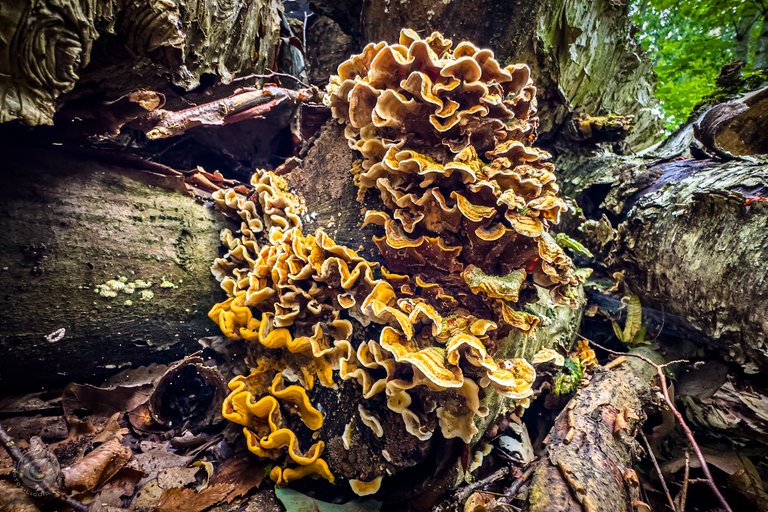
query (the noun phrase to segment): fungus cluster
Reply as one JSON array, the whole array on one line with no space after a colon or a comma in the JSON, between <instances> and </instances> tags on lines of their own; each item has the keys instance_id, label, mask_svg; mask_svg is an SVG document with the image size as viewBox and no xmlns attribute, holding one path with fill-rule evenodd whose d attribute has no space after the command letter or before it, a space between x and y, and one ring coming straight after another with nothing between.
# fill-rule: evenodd
<instances>
[{"instance_id":1,"label":"fungus cluster","mask_svg":"<svg viewBox=\"0 0 768 512\"><path fill-rule=\"evenodd\" d=\"M395 271L413 270L415 261L424 272L458 272L477 275L474 268L493 276L510 275L522 283L530 273L531 281L550 289L558 302L575 302L574 286L579 284L570 259L546 231L551 223L557 223L566 205L557 195L559 188L547 153L532 146L538 124L534 87L525 64L517 64L501 67L491 51L463 41L455 47L438 32L422 39L413 30L402 30L399 44L371 43L360 53L339 66L338 75L331 78L326 99L335 118L343 124L350 147L363 155L354 176L362 199L368 190L375 191L387 211L367 211L366 223L384 226L384 236L374 239L388 265ZM516 327L523 326L535 320L511 312L508 304L517 302L517 290L509 289L510 295L501 297L485 294L497 311L497 318Z\"/></svg>"},{"instance_id":2,"label":"fungus cluster","mask_svg":"<svg viewBox=\"0 0 768 512\"><path fill-rule=\"evenodd\" d=\"M367 211L364 222L381 226L382 234L373 238L385 265L365 259L356 251L335 243L321 228L308 236L303 233L300 199L289 192L286 181L270 172L257 170L250 189L222 190L212 194L218 208L242 221L237 234L224 230L221 238L228 251L211 268L229 298L213 307L209 314L228 338L248 341L251 374L234 378L222 410L225 417L243 426L249 449L258 456L277 461L269 476L280 485L310 474L335 482L334 470L323 457L324 415L311 401L316 388L335 388L347 381L358 385L362 402L341 436L343 447L349 451L354 427L365 429L373 441L385 437L381 408L401 419L405 431L424 442L435 434L469 443L478 431L475 420L489 413L482 400L493 392L525 408L535 376L534 367L523 358L494 358L497 346L512 330L530 335L541 320L523 307L536 294L535 285L550 288L554 299L568 304L576 300L572 288L579 283L571 262L546 231L564 208L547 153L528 146L536 136L535 93L526 65L500 66L491 53L464 42L455 47L437 32L423 40L411 30L402 31L399 44L373 43L339 67L339 75L332 78L327 99L334 116L343 123L350 146L363 156L352 171L361 202L369 191L377 191L383 208ZM365 474L343 475L357 494L375 494L384 475L373 470ZM533 359L538 362L557 360L556 353L542 353ZM308 439L315 441L308 447L299 446Z\"/></svg>"}]
</instances>

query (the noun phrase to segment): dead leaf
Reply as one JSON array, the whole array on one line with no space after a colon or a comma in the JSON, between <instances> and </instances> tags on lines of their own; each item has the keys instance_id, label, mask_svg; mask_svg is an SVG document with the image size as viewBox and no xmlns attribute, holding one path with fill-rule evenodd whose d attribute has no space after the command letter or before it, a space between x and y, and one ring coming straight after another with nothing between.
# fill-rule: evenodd
<instances>
[{"instance_id":1,"label":"dead leaf","mask_svg":"<svg viewBox=\"0 0 768 512\"><path fill-rule=\"evenodd\" d=\"M15 482L7 480L0 480L0 510L4 512L40 512L35 499L25 492L24 488L17 486Z\"/></svg>"},{"instance_id":2,"label":"dead leaf","mask_svg":"<svg viewBox=\"0 0 768 512\"><path fill-rule=\"evenodd\" d=\"M162 443L144 442L141 445L142 453L135 454L132 460L128 463L128 467L138 470L146 475L139 485L143 485L144 483L156 478L160 471L170 468L181 467L186 467L193 458L189 456L182 456L171 452L166 444Z\"/></svg>"},{"instance_id":3,"label":"dead leaf","mask_svg":"<svg viewBox=\"0 0 768 512\"><path fill-rule=\"evenodd\" d=\"M121 443L119 439L115 438L101 445L75 464L63 470L64 478L64 485L66 489L81 492L89 491L97 488L106 482L118 472L128 461L132 455L132 451Z\"/></svg>"},{"instance_id":4,"label":"dead leaf","mask_svg":"<svg viewBox=\"0 0 768 512\"><path fill-rule=\"evenodd\" d=\"M768 497L758 472L753 463L745 456L732 452L716 452L709 450L702 450L706 462L727 474L729 486L741 494L751 502L757 511L763 512L768 511ZM677 472L685 466L684 456L666 463L661 470L667 474ZM699 468L700 464L697 458L690 458L690 467Z\"/></svg>"},{"instance_id":5,"label":"dead leaf","mask_svg":"<svg viewBox=\"0 0 768 512\"><path fill-rule=\"evenodd\" d=\"M73 423L78 419L86 416L97 428L103 426L113 414L131 411L148 400L151 389L151 385L146 384L138 387L127 387L123 386L111 387L101 387L85 384L69 384L62 395L62 405L67 421Z\"/></svg>"},{"instance_id":6,"label":"dead leaf","mask_svg":"<svg viewBox=\"0 0 768 512\"><path fill-rule=\"evenodd\" d=\"M98 492L93 498L90 508L90 512L108 512L117 507L122 507L124 498L132 496L136 488L138 483L144 475L140 472L131 468L123 467L112 479L101 487Z\"/></svg>"},{"instance_id":7,"label":"dead leaf","mask_svg":"<svg viewBox=\"0 0 768 512\"><path fill-rule=\"evenodd\" d=\"M157 504L159 512L200 512L214 505L229 503L235 499L246 494L252 489L260 485L265 475L264 466L255 463L247 454L242 453L226 460L210 479L208 487L202 490L198 490L191 488L177 488L166 490Z\"/></svg>"}]
</instances>

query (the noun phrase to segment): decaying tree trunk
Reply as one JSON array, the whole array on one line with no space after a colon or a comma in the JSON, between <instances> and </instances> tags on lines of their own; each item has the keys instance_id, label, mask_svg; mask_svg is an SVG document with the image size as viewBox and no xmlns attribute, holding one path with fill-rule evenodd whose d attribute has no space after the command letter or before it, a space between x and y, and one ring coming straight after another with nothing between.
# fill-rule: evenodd
<instances>
[{"instance_id":1,"label":"decaying tree trunk","mask_svg":"<svg viewBox=\"0 0 768 512\"><path fill-rule=\"evenodd\" d=\"M645 157L623 157L585 148L580 153L572 147L561 152L558 162L565 194L575 198L583 211L579 229L573 233L595 252L595 261L605 264L610 272L621 272L629 289L640 297L644 316L662 329L661 342L667 352L690 357L684 351L688 340L707 348L706 365L683 369L678 389L687 418L707 438L740 449L746 446L764 445L768 431L768 394L760 375L768 361L766 310L768 306L768 272L763 262L768 255L768 201L768 168L760 155L766 152L765 110L768 103L768 89L762 89L735 100L702 108L691 121ZM765 456L765 449L757 449L758 456Z\"/></svg>"}]
</instances>

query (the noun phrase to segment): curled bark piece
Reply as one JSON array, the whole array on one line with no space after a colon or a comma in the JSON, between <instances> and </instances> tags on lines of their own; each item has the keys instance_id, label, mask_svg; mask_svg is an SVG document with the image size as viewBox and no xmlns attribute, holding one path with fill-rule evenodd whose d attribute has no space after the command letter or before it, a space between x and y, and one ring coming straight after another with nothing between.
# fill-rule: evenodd
<instances>
[{"instance_id":1,"label":"curled bark piece","mask_svg":"<svg viewBox=\"0 0 768 512\"><path fill-rule=\"evenodd\" d=\"M740 156L763 154L768 153L768 116L764 115L768 107L768 86L748 94L737 100L716 105L706 111L693 126L693 132L696 139L700 141L708 152L723 158L731 159Z\"/></svg>"},{"instance_id":2,"label":"curled bark piece","mask_svg":"<svg viewBox=\"0 0 768 512\"><path fill-rule=\"evenodd\" d=\"M580 390L558 417L547 439L545 451L535 466L533 481L530 487L527 511L532 512L587 511L611 510L621 512L634 510L632 503L639 498L639 488L632 467L637 449L634 437L645 417L644 408L655 401L650 382L656 374L654 367L642 361L632 358L611 370L601 369L593 376L589 386Z\"/></svg>"},{"instance_id":3,"label":"curled bark piece","mask_svg":"<svg viewBox=\"0 0 768 512\"><path fill-rule=\"evenodd\" d=\"M121 443L120 439L114 438L100 446L73 465L63 470L65 488L71 491L83 492L95 489L109 480L128 462L132 455L131 449Z\"/></svg>"},{"instance_id":4,"label":"curled bark piece","mask_svg":"<svg viewBox=\"0 0 768 512\"><path fill-rule=\"evenodd\" d=\"M168 369L157 383L149 399L148 405L151 416L157 422L168 427L179 427L185 424L192 432L210 426L223 420L220 406L227 393L226 383L216 368L204 365L201 357L189 357Z\"/></svg>"}]
</instances>

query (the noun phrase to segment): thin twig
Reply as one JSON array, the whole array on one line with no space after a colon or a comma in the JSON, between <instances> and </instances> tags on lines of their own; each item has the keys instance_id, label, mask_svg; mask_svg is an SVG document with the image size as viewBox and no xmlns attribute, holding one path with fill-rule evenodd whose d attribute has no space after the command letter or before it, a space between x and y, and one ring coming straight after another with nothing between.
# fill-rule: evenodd
<instances>
[{"instance_id":1,"label":"thin twig","mask_svg":"<svg viewBox=\"0 0 768 512\"><path fill-rule=\"evenodd\" d=\"M690 467L690 459L688 449L685 452L685 467L683 485L678 496L677 502L678 504L678 509L682 512L684 512L686 507L687 495L689 485Z\"/></svg>"},{"instance_id":2,"label":"thin twig","mask_svg":"<svg viewBox=\"0 0 768 512\"><path fill-rule=\"evenodd\" d=\"M664 368L670 365L688 361L681 360L671 361L664 364L658 364L647 357L640 354L629 352L620 353L607 348L581 335L578 336L603 350L609 353L634 357L643 361L655 368L660 382L662 398L669 409L678 421L699 461L709 487L716 496L726 512L732 512L732 510L723 496L718 489L705 458L690 428L679 411L675 406L669 394L666 378L664 374Z\"/></svg>"},{"instance_id":3,"label":"thin twig","mask_svg":"<svg viewBox=\"0 0 768 512\"><path fill-rule=\"evenodd\" d=\"M512 484L506 492L506 495L509 500L512 501L519 490L525 482L527 482L532 475L534 470L534 465L532 465L527 469L525 470L521 477L516 480Z\"/></svg>"},{"instance_id":4,"label":"thin twig","mask_svg":"<svg viewBox=\"0 0 768 512\"><path fill-rule=\"evenodd\" d=\"M509 466L503 466L498 470L482 479L467 485L458 491L455 496L456 502L461 503L465 502L473 492L481 487L499 480L505 476L506 476L509 471Z\"/></svg>"},{"instance_id":5,"label":"thin twig","mask_svg":"<svg viewBox=\"0 0 768 512\"><path fill-rule=\"evenodd\" d=\"M306 88L310 88L311 86L292 74L267 70L270 72L266 74L251 74L236 78L232 80L233 83L252 79L268 79L276 77L286 78L290 79L294 81L298 84Z\"/></svg>"},{"instance_id":6,"label":"thin twig","mask_svg":"<svg viewBox=\"0 0 768 512\"><path fill-rule=\"evenodd\" d=\"M43 479L37 485L39 489L57 500L66 504L79 512L88 512L88 507L81 502L67 495L60 489L51 485L50 483ZM7 432L1 424L0 427L0 444L8 453L14 462L18 465L25 458L25 453L20 450L11 436Z\"/></svg>"},{"instance_id":7,"label":"thin twig","mask_svg":"<svg viewBox=\"0 0 768 512\"><path fill-rule=\"evenodd\" d=\"M644 443L650 458L657 474L660 480L661 484L670 506L674 512L677 512L678 510L672 497L660 467L647 438L644 433L640 430L640 435Z\"/></svg>"}]
</instances>

